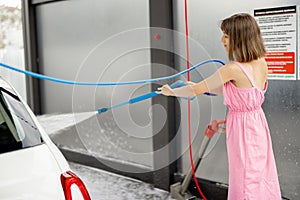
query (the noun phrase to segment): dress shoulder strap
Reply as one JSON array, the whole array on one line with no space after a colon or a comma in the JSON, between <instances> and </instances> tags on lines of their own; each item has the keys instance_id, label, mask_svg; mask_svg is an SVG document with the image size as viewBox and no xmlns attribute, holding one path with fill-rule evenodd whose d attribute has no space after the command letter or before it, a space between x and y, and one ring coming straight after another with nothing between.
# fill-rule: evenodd
<instances>
[{"instance_id":1,"label":"dress shoulder strap","mask_svg":"<svg viewBox=\"0 0 300 200\"><path fill-rule=\"evenodd\" d=\"M254 81L252 77L246 69L241 63L235 61L234 63L236 63L243 71L248 78L251 83L253 87L256 87Z\"/></svg>"}]
</instances>

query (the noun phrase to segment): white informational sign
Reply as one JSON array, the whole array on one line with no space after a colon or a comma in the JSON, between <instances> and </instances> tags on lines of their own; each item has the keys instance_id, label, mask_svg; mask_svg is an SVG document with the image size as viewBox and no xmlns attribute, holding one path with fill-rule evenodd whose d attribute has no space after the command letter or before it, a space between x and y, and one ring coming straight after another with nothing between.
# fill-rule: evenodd
<instances>
[{"instance_id":1,"label":"white informational sign","mask_svg":"<svg viewBox=\"0 0 300 200\"><path fill-rule=\"evenodd\" d=\"M262 36L264 40L265 46L267 51L266 60L268 64L269 73L268 78L271 79L292 80L296 80L297 76L297 56L298 58L297 49L297 41L298 37L297 32L298 25L297 24L297 6L288 6L284 7L270 8L264 9L260 9L254 10L254 15L261 30Z\"/></svg>"}]
</instances>

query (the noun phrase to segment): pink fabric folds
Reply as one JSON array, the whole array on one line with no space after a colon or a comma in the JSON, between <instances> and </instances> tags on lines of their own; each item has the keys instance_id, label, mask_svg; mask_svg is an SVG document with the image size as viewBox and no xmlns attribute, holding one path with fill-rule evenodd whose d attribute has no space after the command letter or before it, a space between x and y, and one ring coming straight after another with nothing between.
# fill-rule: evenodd
<instances>
[{"instance_id":1,"label":"pink fabric folds","mask_svg":"<svg viewBox=\"0 0 300 200\"><path fill-rule=\"evenodd\" d=\"M277 172L268 125L263 111L261 106L264 101L264 94L266 89L263 91L256 87L252 78L241 63L235 62L241 68L247 76L253 87L245 89L236 87L232 82L227 82L224 86L224 102L227 106L229 110L226 121L226 137L229 165L229 183L228 200L281 200L281 195Z\"/></svg>"}]
</instances>

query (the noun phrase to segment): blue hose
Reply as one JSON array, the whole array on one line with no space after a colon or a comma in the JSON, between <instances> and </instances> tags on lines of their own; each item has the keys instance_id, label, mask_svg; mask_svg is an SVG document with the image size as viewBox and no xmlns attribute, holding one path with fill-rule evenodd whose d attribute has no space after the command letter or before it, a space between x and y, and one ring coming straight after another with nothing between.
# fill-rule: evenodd
<instances>
[{"instance_id":1,"label":"blue hose","mask_svg":"<svg viewBox=\"0 0 300 200\"><path fill-rule=\"evenodd\" d=\"M157 96L161 95L156 93L159 91L155 91L133 98L128 101L120 103L110 107L104 108L99 108L98 110L98 114L100 114L109 110L122 106L127 104L131 104L139 102L147 99L152 98L156 96ZM178 80L170 85L170 86L172 89L182 87L187 85L181 80ZM196 97L192 97L188 98L183 98L187 100L192 100ZM209 95L214 96L214 94L209 93Z\"/></svg>"},{"instance_id":2,"label":"blue hose","mask_svg":"<svg viewBox=\"0 0 300 200\"><path fill-rule=\"evenodd\" d=\"M97 86L105 86L124 85L141 84L143 83L156 82L168 80L173 79L193 70L202 65L213 62L218 63L225 65L225 63L220 60L214 59L210 59L212 60L207 60L199 63L195 65L190 68L170 76L157 78L145 80L141 80L124 82L80 82L65 80L52 77L24 70L19 69L5 64L0 62L0 66L1 66L8 69L16 71L35 78L46 80L59 83L73 85Z\"/></svg>"},{"instance_id":3,"label":"blue hose","mask_svg":"<svg viewBox=\"0 0 300 200\"><path fill-rule=\"evenodd\" d=\"M202 65L213 62L219 63L223 65L225 65L225 63L220 60L212 59L211 60L207 60L199 63L195 65L190 68L170 76L152 79L124 82L79 82L66 80L55 78L40 74L24 70L19 69L5 64L4 63L0 63L0 67L1 66L8 69L16 71L35 78L46 80L59 83L73 85L97 86L105 86L124 85L137 84L163 81L173 79L191 71ZM105 108L99 108L98 110L98 114L100 114L107 111L112 109L118 107L128 104L132 104L141 101L158 96L157 91L153 91L155 92L148 93L134 98L122 103L117 104L113 106ZM171 88L176 88L181 87L186 85L182 82L184 81L179 80L172 84L171 83ZM212 96L216 96L216 94L206 92L205 95ZM195 98L185 98L184 99L192 100Z\"/></svg>"},{"instance_id":4,"label":"blue hose","mask_svg":"<svg viewBox=\"0 0 300 200\"><path fill-rule=\"evenodd\" d=\"M152 98L156 96L157 96L161 95L157 93L159 91L154 91L131 99L128 101L117 104L110 107L103 108L99 108L98 110L98 114L101 114L107 111L124 105L136 103L147 99ZM170 85L171 88L173 89L182 87L187 85L181 80L178 80ZM186 100L191 100L195 99L195 95L194 97L181 97ZM208 96L217 96L216 94L205 92L204 94Z\"/></svg>"}]
</instances>

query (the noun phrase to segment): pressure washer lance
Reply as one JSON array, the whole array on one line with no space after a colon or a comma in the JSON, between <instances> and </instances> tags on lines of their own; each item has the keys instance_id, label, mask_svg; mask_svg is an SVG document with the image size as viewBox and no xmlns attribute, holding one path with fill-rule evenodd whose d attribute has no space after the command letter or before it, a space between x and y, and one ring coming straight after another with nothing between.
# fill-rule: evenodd
<instances>
[{"instance_id":1,"label":"pressure washer lance","mask_svg":"<svg viewBox=\"0 0 300 200\"><path fill-rule=\"evenodd\" d=\"M225 132L225 128L219 127L219 125L227 123L226 122L226 120L222 120L218 121L219 120L214 120L213 119L212 124L206 126L205 135L199 148L197 152L198 152L195 156L194 161L195 171L196 171L199 165L208 146L211 139L216 132L222 133ZM186 193L188 187L191 181L193 174L192 168L191 168L188 173L185 177L182 183L178 182L170 186L170 189L171 197L176 199L179 200L190 200L197 199L196 197L190 194Z\"/></svg>"},{"instance_id":2,"label":"pressure washer lance","mask_svg":"<svg viewBox=\"0 0 300 200\"><path fill-rule=\"evenodd\" d=\"M149 93L133 98L128 101L120 103L110 107L103 108L99 108L98 110L98 114L100 114L109 110L122 106L129 104L131 104L139 102L147 99L152 98L156 96L157 96L161 95L156 93L159 91L155 91L150 93ZM182 87L187 85L181 80L178 80L170 85L170 86L172 89ZM212 96L216 96L216 94L206 92L205 95ZM185 98L184 96L183 99L193 100L196 97Z\"/></svg>"}]
</instances>

